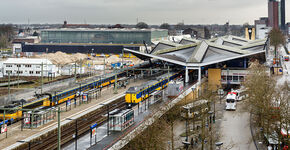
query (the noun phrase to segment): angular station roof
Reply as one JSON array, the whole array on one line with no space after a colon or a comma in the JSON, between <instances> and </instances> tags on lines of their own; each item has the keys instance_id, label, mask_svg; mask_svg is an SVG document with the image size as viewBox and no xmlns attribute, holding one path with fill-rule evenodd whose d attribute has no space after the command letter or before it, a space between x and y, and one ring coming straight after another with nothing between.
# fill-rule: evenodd
<instances>
[{"instance_id":1,"label":"angular station roof","mask_svg":"<svg viewBox=\"0 0 290 150\"><path fill-rule=\"evenodd\" d=\"M180 65L188 67L199 67L217 63L235 59L249 56L265 52L264 48L266 43L266 39L260 40L256 40L252 41L240 37L232 36L225 36L217 38L208 40L182 39L179 43L169 42L163 42L165 41L160 42L155 46L151 52L147 53L140 52L128 49L123 49L126 51L131 53L135 55L141 59L146 60L153 58Z\"/></svg>"}]
</instances>

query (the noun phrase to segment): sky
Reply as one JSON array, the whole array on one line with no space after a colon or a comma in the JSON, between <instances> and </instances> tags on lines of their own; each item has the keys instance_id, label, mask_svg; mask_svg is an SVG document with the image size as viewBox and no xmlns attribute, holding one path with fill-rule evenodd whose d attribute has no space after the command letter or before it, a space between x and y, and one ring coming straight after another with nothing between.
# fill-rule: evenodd
<instances>
[{"instance_id":1,"label":"sky","mask_svg":"<svg viewBox=\"0 0 290 150\"><path fill-rule=\"evenodd\" d=\"M176 24L183 21L186 24L224 24L228 21L232 24L243 24L245 23L254 24L254 20L259 19L259 17L267 17L267 0L0 0L0 24L5 23L13 23L17 24L22 23L28 23L28 19L30 24L39 23L55 23L62 24L65 19L70 23L106 24L136 24L137 20L145 22L149 24L154 24L158 25L163 23ZM287 14L290 10L290 1L286 0L286 17L286 22L290 22L290 13Z\"/></svg>"}]
</instances>

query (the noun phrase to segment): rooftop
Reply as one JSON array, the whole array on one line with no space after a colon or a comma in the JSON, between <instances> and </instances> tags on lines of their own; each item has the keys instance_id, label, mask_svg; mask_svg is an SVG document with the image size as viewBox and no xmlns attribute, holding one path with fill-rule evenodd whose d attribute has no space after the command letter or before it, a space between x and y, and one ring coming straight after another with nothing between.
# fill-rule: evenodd
<instances>
[{"instance_id":1,"label":"rooftop","mask_svg":"<svg viewBox=\"0 0 290 150\"><path fill-rule=\"evenodd\" d=\"M8 58L7 60L2 63L5 64L42 64L40 63L47 64L52 64L52 62L47 59L43 59L29 58Z\"/></svg>"},{"instance_id":2,"label":"rooftop","mask_svg":"<svg viewBox=\"0 0 290 150\"><path fill-rule=\"evenodd\" d=\"M129 28L110 28L112 29L106 28L61 28L57 29L44 29L40 31L84 31L91 32L95 31L110 32L114 31L117 32L143 32L160 31L168 31L165 29L145 29Z\"/></svg>"},{"instance_id":3,"label":"rooftop","mask_svg":"<svg viewBox=\"0 0 290 150\"><path fill-rule=\"evenodd\" d=\"M145 60L153 58L184 66L191 67L199 67L235 59L253 55L265 52L264 48L266 43L266 39L251 41L241 37L231 36L225 36L223 37L207 40L186 39L184 40L190 41L194 41L194 43L189 43L184 45L161 42L154 48L152 52L148 54L127 49L124 50L132 53L141 59Z\"/></svg>"}]
</instances>

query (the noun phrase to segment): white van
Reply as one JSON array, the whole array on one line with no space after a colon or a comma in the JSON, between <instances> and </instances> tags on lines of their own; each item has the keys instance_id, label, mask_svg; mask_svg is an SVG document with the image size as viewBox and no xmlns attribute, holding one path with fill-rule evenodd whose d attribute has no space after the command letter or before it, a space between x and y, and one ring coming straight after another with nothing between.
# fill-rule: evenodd
<instances>
[{"instance_id":1,"label":"white van","mask_svg":"<svg viewBox=\"0 0 290 150\"><path fill-rule=\"evenodd\" d=\"M227 94L226 101L226 110L236 110L236 104L237 96L235 92L230 92Z\"/></svg>"}]
</instances>

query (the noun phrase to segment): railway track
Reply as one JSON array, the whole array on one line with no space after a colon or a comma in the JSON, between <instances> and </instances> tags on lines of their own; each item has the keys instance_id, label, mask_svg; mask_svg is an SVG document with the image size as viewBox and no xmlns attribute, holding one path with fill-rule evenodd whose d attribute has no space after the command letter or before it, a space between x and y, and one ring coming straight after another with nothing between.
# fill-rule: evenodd
<instances>
[{"instance_id":1,"label":"railway track","mask_svg":"<svg viewBox=\"0 0 290 150\"><path fill-rule=\"evenodd\" d=\"M77 122L78 130L78 136L83 134L89 131L91 125L97 122L99 127L99 125L101 125L107 121L107 105L105 105L98 109L85 115L80 118L79 117ZM57 127L56 129L44 135L43 135L37 139L34 139L34 141L30 141L30 149L33 150L48 150L57 149ZM70 142L74 139L73 136L75 133L75 120L73 120L68 123L62 126L61 129L61 146ZM108 104L110 110L118 109L122 109L126 107L125 98L125 96L122 97ZM29 144L25 143L16 148L16 150L29 150Z\"/></svg>"}]
</instances>

